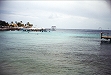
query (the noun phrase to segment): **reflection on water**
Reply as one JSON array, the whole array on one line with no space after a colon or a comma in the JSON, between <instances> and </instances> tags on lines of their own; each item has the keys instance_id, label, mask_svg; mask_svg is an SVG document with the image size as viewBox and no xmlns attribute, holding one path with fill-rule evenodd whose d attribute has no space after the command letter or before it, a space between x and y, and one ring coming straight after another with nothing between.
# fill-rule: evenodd
<instances>
[{"instance_id":1,"label":"reflection on water","mask_svg":"<svg viewBox=\"0 0 111 75\"><path fill-rule=\"evenodd\" d=\"M111 44L110 40L102 40L101 43L101 45L104 45L102 44L107 45Z\"/></svg>"},{"instance_id":2,"label":"reflection on water","mask_svg":"<svg viewBox=\"0 0 111 75\"><path fill-rule=\"evenodd\" d=\"M45 33L38 33L38 36L36 32L29 32L31 33L12 31L14 32L1 32L0 34L2 41L0 41L0 75L111 75L111 63L111 44L101 44L101 43L98 32L90 31L91 32L86 31L68 30L58 30L60 31Z\"/></svg>"}]
</instances>

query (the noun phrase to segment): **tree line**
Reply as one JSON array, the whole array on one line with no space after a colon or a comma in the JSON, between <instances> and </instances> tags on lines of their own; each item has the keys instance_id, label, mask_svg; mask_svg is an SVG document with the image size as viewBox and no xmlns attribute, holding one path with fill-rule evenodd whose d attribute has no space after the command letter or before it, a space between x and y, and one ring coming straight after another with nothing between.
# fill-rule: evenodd
<instances>
[{"instance_id":1,"label":"tree line","mask_svg":"<svg viewBox=\"0 0 111 75\"><path fill-rule=\"evenodd\" d=\"M11 23L9 23L5 21L0 20L0 28L9 27L19 27L30 28L34 25L32 24L31 24L28 22L25 24L24 25L22 21L18 22L16 20L14 24L13 20Z\"/></svg>"}]
</instances>

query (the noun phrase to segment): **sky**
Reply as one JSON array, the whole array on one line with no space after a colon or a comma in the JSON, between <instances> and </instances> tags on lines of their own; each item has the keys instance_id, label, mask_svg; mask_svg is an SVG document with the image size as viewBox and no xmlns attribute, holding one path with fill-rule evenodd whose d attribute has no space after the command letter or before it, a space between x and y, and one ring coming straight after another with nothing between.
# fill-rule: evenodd
<instances>
[{"instance_id":1,"label":"sky","mask_svg":"<svg viewBox=\"0 0 111 75\"><path fill-rule=\"evenodd\" d=\"M0 3L0 20L2 20L11 23L11 21L15 22L16 21L22 21L25 25L25 23L29 22L34 25L32 26L34 27L38 27L38 28L42 27L47 28L51 28L51 26L56 26L57 28L68 29L97 29L101 27L103 29L110 29L111 31L111 1L109 0L69 0L71 1L63 0L59 1L53 0L55 1L50 0L34 1L36 0L28 1L29 0L25 1L26 0L22 1L6 0L5 1L1 0Z\"/></svg>"}]
</instances>

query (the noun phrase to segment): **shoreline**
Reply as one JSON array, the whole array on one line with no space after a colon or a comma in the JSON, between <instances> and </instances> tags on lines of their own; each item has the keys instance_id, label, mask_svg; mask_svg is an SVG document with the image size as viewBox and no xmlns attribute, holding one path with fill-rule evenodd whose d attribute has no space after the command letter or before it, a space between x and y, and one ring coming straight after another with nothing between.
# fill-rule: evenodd
<instances>
[{"instance_id":1,"label":"shoreline","mask_svg":"<svg viewBox=\"0 0 111 75\"><path fill-rule=\"evenodd\" d=\"M22 28L16 28L12 27L14 28L0 28L0 31L9 31L12 30L10 31L18 30L18 31Z\"/></svg>"},{"instance_id":2,"label":"shoreline","mask_svg":"<svg viewBox=\"0 0 111 75\"><path fill-rule=\"evenodd\" d=\"M14 30L21 31L19 30L26 31L36 31L45 32L49 31L50 33L51 29L43 29L31 28L22 28L16 27L12 27L10 28L0 28L0 31L16 31Z\"/></svg>"}]
</instances>

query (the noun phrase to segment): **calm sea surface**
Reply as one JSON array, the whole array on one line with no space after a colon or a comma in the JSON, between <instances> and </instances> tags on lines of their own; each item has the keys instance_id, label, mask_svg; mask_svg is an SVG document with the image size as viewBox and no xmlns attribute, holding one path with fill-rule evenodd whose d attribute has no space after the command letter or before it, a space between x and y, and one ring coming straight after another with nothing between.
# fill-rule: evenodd
<instances>
[{"instance_id":1,"label":"calm sea surface","mask_svg":"<svg viewBox=\"0 0 111 75\"><path fill-rule=\"evenodd\" d=\"M62 29L60 30L48 32L28 32L30 33L23 31L0 31L0 75L111 75L111 45L108 41L102 40L104 41L101 41L100 36L100 31L98 30L82 30L76 29L78 30L70 29L65 30Z\"/></svg>"}]
</instances>

